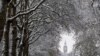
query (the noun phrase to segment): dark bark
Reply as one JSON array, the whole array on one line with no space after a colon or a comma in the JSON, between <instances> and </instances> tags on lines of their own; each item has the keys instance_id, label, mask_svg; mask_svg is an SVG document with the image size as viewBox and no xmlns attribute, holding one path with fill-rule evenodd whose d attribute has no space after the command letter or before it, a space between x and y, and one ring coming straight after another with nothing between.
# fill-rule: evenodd
<instances>
[{"instance_id":1,"label":"dark bark","mask_svg":"<svg viewBox=\"0 0 100 56\"><path fill-rule=\"evenodd\" d=\"M5 16L6 18L5 14L5 11L4 11L0 13L0 43L3 35L3 31L5 22Z\"/></svg>"},{"instance_id":2,"label":"dark bark","mask_svg":"<svg viewBox=\"0 0 100 56\"><path fill-rule=\"evenodd\" d=\"M18 56L22 56L23 50L23 46L21 45L19 49L19 51Z\"/></svg>"},{"instance_id":3,"label":"dark bark","mask_svg":"<svg viewBox=\"0 0 100 56\"><path fill-rule=\"evenodd\" d=\"M25 30L24 28L24 33L23 42L24 46L23 49L24 47L23 52L23 56L28 56L28 15L25 16L25 21L27 21L23 24L26 24L24 26ZM25 9L27 9L28 5L28 0L25 0Z\"/></svg>"},{"instance_id":4,"label":"dark bark","mask_svg":"<svg viewBox=\"0 0 100 56\"><path fill-rule=\"evenodd\" d=\"M17 22L15 19L12 24L13 28L12 35L13 36L12 39L12 54L10 55L15 56L16 56L16 52L17 40L16 41L17 37L17 30L16 26Z\"/></svg>"},{"instance_id":5,"label":"dark bark","mask_svg":"<svg viewBox=\"0 0 100 56\"><path fill-rule=\"evenodd\" d=\"M17 22L18 21L14 20L12 22L13 31L12 29L12 51L11 55L14 56L16 56L16 52L17 40L16 41L17 37ZM14 7L12 7L13 16L16 15L16 8ZM16 4L16 0L13 0L13 3Z\"/></svg>"},{"instance_id":6,"label":"dark bark","mask_svg":"<svg viewBox=\"0 0 100 56\"><path fill-rule=\"evenodd\" d=\"M9 32L10 26L10 22L6 22L5 26L4 35L3 33L4 41L4 51L3 56L9 56Z\"/></svg>"},{"instance_id":7,"label":"dark bark","mask_svg":"<svg viewBox=\"0 0 100 56\"><path fill-rule=\"evenodd\" d=\"M3 31L6 18L6 5L4 4L8 3L4 0L2 0L2 6L0 14L0 43L3 35Z\"/></svg>"},{"instance_id":8,"label":"dark bark","mask_svg":"<svg viewBox=\"0 0 100 56\"><path fill-rule=\"evenodd\" d=\"M29 47L28 42L28 38L27 40L28 36L28 32L27 25L26 25L24 30L24 34L23 45L24 43L23 48L23 56L28 56L28 45Z\"/></svg>"},{"instance_id":9,"label":"dark bark","mask_svg":"<svg viewBox=\"0 0 100 56\"><path fill-rule=\"evenodd\" d=\"M9 54L9 37L10 39L9 35L10 29L10 25L12 22L13 21L9 21L8 18L11 18L9 17L13 16L12 9L12 5L10 5L4 4L5 3L7 3L7 0L4 0L3 3L3 5L4 6L6 6L2 9L4 9L5 14L4 14L6 22L5 23L3 34L4 42L3 40L4 44L4 48L3 52L4 50L3 56L9 56L10 52Z\"/></svg>"},{"instance_id":10,"label":"dark bark","mask_svg":"<svg viewBox=\"0 0 100 56\"><path fill-rule=\"evenodd\" d=\"M3 56L9 56L9 37L10 27L11 21L8 21L8 18L11 17L11 7L9 6L8 5L5 9L6 13L5 11L5 18L6 20L3 33L4 43L4 49L3 52L4 50Z\"/></svg>"}]
</instances>

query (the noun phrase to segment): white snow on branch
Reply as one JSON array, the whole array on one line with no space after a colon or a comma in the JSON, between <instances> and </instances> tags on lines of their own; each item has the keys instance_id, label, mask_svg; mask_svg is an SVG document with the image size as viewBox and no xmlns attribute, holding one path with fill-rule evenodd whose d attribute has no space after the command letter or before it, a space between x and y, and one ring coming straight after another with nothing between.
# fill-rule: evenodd
<instances>
[{"instance_id":1,"label":"white snow on branch","mask_svg":"<svg viewBox=\"0 0 100 56\"><path fill-rule=\"evenodd\" d=\"M41 0L38 4L37 2L37 5L33 8L24 12L21 12L10 18L7 19L9 20L13 20L20 16L28 14L31 12L35 11L44 1L45 0Z\"/></svg>"}]
</instances>

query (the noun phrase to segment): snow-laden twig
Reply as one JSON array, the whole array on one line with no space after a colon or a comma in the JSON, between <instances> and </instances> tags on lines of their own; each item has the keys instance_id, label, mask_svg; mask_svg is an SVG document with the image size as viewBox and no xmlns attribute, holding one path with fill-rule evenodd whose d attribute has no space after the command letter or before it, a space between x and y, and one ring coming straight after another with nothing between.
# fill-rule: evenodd
<instances>
[{"instance_id":1,"label":"snow-laden twig","mask_svg":"<svg viewBox=\"0 0 100 56\"><path fill-rule=\"evenodd\" d=\"M13 20L20 16L28 14L36 10L45 0L41 0L38 4L37 2L37 5L33 8L24 12L21 12L10 18L7 19L11 21Z\"/></svg>"},{"instance_id":2,"label":"snow-laden twig","mask_svg":"<svg viewBox=\"0 0 100 56\"><path fill-rule=\"evenodd\" d=\"M51 7L48 5L44 4L42 5L50 9L51 11L59 16L61 15L58 13Z\"/></svg>"},{"instance_id":3,"label":"snow-laden twig","mask_svg":"<svg viewBox=\"0 0 100 56\"><path fill-rule=\"evenodd\" d=\"M29 41L29 45L33 44L33 43L39 39L39 37L40 37L45 34L49 32L51 29L49 29L43 33L39 34L39 36L34 38L33 41Z\"/></svg>"}]
</instances>

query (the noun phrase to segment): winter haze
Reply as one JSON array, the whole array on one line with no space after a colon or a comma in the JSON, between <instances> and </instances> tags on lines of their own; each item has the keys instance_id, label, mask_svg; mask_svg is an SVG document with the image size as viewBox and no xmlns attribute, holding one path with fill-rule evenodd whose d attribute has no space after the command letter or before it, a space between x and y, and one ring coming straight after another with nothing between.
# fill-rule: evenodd
<instances>
[{"instance_id":1,"label":"winter haze","mask_svg":"<svg viewBox=\"0 0 100 56\"><path fill-rule=\"evenodd\" d=\"M0 56L100 56L100 0L0 0Z\"/></svg>"}]
</instances>

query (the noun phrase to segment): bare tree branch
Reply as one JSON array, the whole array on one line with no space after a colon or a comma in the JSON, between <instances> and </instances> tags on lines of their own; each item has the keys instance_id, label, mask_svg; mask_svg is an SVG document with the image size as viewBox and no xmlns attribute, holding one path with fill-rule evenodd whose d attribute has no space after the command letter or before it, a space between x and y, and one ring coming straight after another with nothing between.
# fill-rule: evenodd
<instances>
[{"instance_id":1,"label":"bare tree branch","mask_svg":"<svg viewBox=\"0 0 100 56\"><path fill-rule=\"evenodd\" d=\"M39 37L45 34L51 30L50 28L49 30L48 30L45 32L41 34L37 37L33 39L33 41L29 43L29 45L33 43L39 39Z\"/></svg>"},{"instance_id":2,"label":"bare tree branch","mask_svg":"<svg viewBox=\"0 0 100 56\"><path fill-rule=\"evenodd\" d=\"M56 12L53 8L45 4L42 5L48 8L54 13L58 15L60 18L60 14Z\"/></svg>"},{"instance_id":3,"label":"bare tree branch","mask_svg":"<svg viewBox=\"0 0 100 56\"><path fill-rule=\"evenodd\" d=\"M28 14L36 10L45 0L41 0L38 4L37 2L37 5L33 8L24 12L21 12L14 16L10 18L7 19L10 21L11 21L15 19L20 16Z\"/></svg>"}]
</instances>

